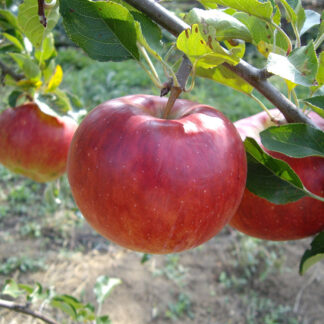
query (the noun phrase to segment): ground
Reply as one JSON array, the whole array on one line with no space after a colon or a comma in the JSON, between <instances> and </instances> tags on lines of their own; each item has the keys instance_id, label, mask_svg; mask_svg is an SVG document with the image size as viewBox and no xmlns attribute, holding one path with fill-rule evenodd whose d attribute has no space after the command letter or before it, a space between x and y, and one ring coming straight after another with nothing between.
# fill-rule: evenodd
<instances>
[{"instance_id":1,"label":"ground","mask_svg":"<svg viewBox=\"0 0 324 324\"><path fill-rule=\"evenodd\" d=\"M65 177L55 184L41 185L11 174L0 166L0 242L0 284L3 285L6 279L13 278L18 282L32 284L38 282L44 287L54 286L57 293L71 295L85 302L96 304L93 288L97 278L102 275L121 279L122 283L114 288L111 294L104 303L100 314L108 314L113 324L183 323L214 324L322 324L324 316L324 271L323 262L313 267L303 276L298 275L298 267L300 258L312 239L281 243L267 242L250 238L228 227L207 243L195 249L178 254L163 256L151 256L142 264L143 254L124 249L104 239L89 227L75 207L69 193ZM41 323L26 316L0 309L0 324ZM55 318L60 323L72 323L65 314L45 307L43 311Z\"/></svg>"}]
</instances>

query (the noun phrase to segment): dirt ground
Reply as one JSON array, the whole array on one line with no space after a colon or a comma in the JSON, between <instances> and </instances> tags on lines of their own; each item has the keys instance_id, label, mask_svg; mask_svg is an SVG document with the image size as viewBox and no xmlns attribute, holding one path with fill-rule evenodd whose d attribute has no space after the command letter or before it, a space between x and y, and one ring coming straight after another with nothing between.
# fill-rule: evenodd
<instances>
[{"instance_id":1,"label":"dirt ground","mask_svg":"<svg viewBox=\"0 0 324 324\"><path fill-rule=\"evenodd\" d=\"M116 287L103 305L102 314L109 314L113 324L159 324L168 323L223 324L277 324L281 323L324 324L324 270L323 262L314 267L303 277L298 275L298 263L303 252L310 242L310 239L281 244L256 241L227 228L214 238L202 246L190 251L168 256L152 256L145 264L140 263L143 255L119 247L106 241L98 235L85 223L80 226L73 226L63 244L58 244L53 237L53 232L44 229L42 239L30 239L17 234L18 223L8 219L6 233L3 225L1 231L0 255L3 262L13 255L27 255L32 258L45 256L47 269L34 272L23 272L18 269L9 276L0 275L1 284L8 276L22 283L31 283L40 282L44 287L55 286L56 292L69 294L95 304L93 287L97 277L103 275L121 278L122 284ZM0 324L22 324L41 323L26 316L0 309ZM65 320L61 313L51 314L61 323L72 323ZM61 214L54 217L60 219Z\"/></svg>"}]
</instances>

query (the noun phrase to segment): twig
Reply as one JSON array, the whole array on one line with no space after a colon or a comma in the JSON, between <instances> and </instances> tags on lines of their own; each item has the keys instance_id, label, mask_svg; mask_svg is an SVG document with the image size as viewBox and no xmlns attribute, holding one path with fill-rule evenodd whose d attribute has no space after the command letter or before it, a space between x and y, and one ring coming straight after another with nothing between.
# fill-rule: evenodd
<instances>
[{"instance_id":1,"label":"twig","mask_svg":"<svg viewBox=\"0 0 324 324\"><path fill-rule=\"evenodd\" d=\"M277 89L271 84L267 80L271 75L263 69L258 69L241 59L240 63L235 66L225 63L223 65L241 77L250 84L282 112L288 122L301 122L306 123L316 128L319 128ZM153 20L175 36L177 36L184 30L191 27L190 26L156 2L152 0L124 0L128 3L147 15Z\"/></svg>"},{"instance_id":2,"label":"twig","mask_svg":"<svg viewBox=\"0 0 324 324\"><path fill-rule=\"evenodd\" d=\"M10 310L22 313L39 319L45 322L45 323L54 324L59 324L59 323L52 319L36 311L29 309L28 305L24 305L5 300L1 299L0 300L0 307L6 308Z\"/></svg>"},{"instance_id":3,"label":"twig","mask_svg":"<svg viewBox=\"0 0 324 324\"><path fill-rule=\"evenodd\" d=\"M45 10L44 6L45 4L45 0L38 0L38 13L39 19L41 24L45 27L47 26L47 23L45 14Z\"/></svg>"},{"instance_id":4,"label":"twig","mask_svg":"<svg viewBox=\"0 0 324 324\"><path fill-rule=\"evenodd\" d=\"M18 74L15 72L9 67L4 63L1 60L0 62L0 69L2 70L3 74L7 74L11 76L14 80L18 81L24 78L24 77L22 74Z\"/></svg>"}]
</instances>

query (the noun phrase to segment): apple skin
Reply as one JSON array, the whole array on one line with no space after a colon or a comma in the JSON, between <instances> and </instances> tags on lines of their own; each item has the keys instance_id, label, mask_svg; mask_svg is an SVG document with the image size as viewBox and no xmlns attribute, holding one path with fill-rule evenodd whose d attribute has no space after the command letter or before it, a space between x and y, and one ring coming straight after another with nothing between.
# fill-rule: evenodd
<instances>
[{"instance_id":1,"label":"apple skin","mask_svg":"<svg viewBox=\"0 0 324 324\"><path fill-rule=\"evenodd\" d=\"M283 241L301 239L316 234L324 229L324 203L309 197L304 197L295 202L279 205L274 204L252 193L247 188L244 193L242 201L237 212L230 222L230 226L241 232L254 237L266 240ZM319 157L292 158L277 152L270 151L265 149L271 156L281 159L288 163L301 179L307 189L316 194L324 197L324 159ZM262 147L259 132L271 126L275 125L264 111L257 114L238 121L234 123L240 134L243 140L247 137L253 137ZM312 111L309 116L320 128L324 130L324 120ZM283 119L283 115L277 109L269 110L275 118Z\"/></svg>"},{"instance_id":2,"label":"apple skin","mask_svg":"<svg viewBox=\"0 0 324 324\"><path fill-rule=\"evenodd\" d=\"M184 100L177 100L167 120L162 118L167 99L148 95L132 95L108 101L98 106L83 120L75 134L70 148L68 160L68 176L73 195L80 210L92 227L108 239L124 247L141 252L160 254L178 252L198 246L214 236L227 224L237 209L245 187L247 167L244 146L233 124L220 112L211 107Z\"/></svg>"},{"instance_id":3,"label":"apple skin","mask_svg":"<svg viewBox=\"0 0 324 324\"><path fill-rule=\"evenodd\" d=\"M61 176L66 170L68 150L74 133L77 127L77 123L72 118L55 116L49 115L40 110L37 104L33 103L27 103L17 107L4 110L0 115L0 163L13 172L23 175L37 182L44 182L51 181Z\"/></svg>"}]
</instances>

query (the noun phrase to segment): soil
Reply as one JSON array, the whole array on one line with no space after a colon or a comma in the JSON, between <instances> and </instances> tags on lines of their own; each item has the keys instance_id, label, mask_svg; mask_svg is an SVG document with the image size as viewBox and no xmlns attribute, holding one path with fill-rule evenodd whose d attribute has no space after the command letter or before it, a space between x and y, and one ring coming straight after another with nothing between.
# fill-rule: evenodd
<instances>
[{"instance_id":1,"label":"soil","mask_svg":"<svg viewBox=\"0 0 324 324\"><path fill-rule=\"evenodd\" d=\"M44 288L53 287L57 293L71 295L86 303L90 303L97 307L96 300L93 288L97 278L103 275L113 278L120 278L122 283L115 287L103 304L101 314L109 316L113 324L166 324L170 323L199 324L324 324L324 265L323 261L310 268L303 277L298 274L299 259L311 242L311 238L288 242L269 242L253 239L227 227L215 237L203 245L192 250L177 254L149 256L147 261L143 263L143 254L127 250L109 242L91 229L83 219L74 204L65 178L55 185L39 185L8 173L5 169L0 167L0 288L7 278L13 278L16 282L33 285L38 281ZM43 323L28 316L0 308L0 324L28 324ZM73 323L63 312L46 306L41 310L62 324ZM55 192L55 188L61 190L54 203L49 192ZM10 268L10 261L14 257L24 261ZM2 295L0 289L0 298L11 299Z\"/></svg>"}]
</instances>

